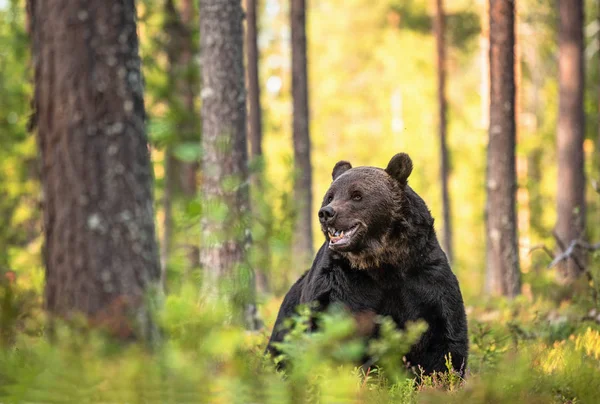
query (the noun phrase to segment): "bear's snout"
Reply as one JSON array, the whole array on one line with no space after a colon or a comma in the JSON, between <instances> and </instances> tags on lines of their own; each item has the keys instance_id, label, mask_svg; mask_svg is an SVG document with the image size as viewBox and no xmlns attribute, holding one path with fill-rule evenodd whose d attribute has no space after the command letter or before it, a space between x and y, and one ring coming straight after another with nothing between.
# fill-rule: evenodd
<instances>
[{"instance_id":1,"label":"bear's snout","mask_svg":"<svg viewBox=\"0 0 600 404\"><path fill-rule=\"evenodd\" d=\"M330 205L323 207L319 210L318 215L319 219L322 224L327 224L332 221L336 214L335 210Z\"/></svg>"}]
</instances>

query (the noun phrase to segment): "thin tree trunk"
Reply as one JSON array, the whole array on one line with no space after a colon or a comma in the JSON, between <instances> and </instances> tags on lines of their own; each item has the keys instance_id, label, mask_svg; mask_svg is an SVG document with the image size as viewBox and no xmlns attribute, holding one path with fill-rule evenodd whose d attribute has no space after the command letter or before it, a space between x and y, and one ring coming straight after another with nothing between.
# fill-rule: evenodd
<instances>
[{"instance_id":1,"label":"thin tree trunk","mask_svg":"<svg viewBox=\"0 0 600 404\"><path fill-rule=\"evenodd\" d=\"M181 64L187 70L195 67L193 59L197 51L194 47L192 36L192 26L195 22L194 15L194 4L193 0L182 0L181 14L181 21L186 30L187 34L183 43L183 49L181 53ZM201 137L201 132L197 118L195 104L198 94L198 83L189 72L185 72L184 89L182 89L183 99L189 121L187 124L189 133L188 135L196 141ZM199 162L181 162L181 176L180 181L185 196L189 199L193 199L198 197L197 175L199 168ZM192 238L192 242L187 245L188 251L187 257L190 269L196 268L200 266L199 255L199 240Z\"/></svg>"},{"instance_id":2,"label":"thin tree trunk","mask_svg":"<svg viewBox=\"0 0 600 404\"><path fill-rule=\"evenodd\" d=\"M555 233L559 243L568 246L573 240L584 238L585 210L585 181L583 143L584 139L584 111L583 107L584 71L583 53L584 49L583 31L584 13L582 0L564 0L559 2L559 111L557 131L558 159L557 218ZM583 269L578 264L584 262L583 255L579 254L559 267L559 272L563 280L570 281L580 275Z\"/></svg>"},{"instance_id":3,"label":"thin tree trunk","mask_svg":"<svg viewBox=\"0 0 600 404\"><path fill-rule=\"evenodd\" d=\"M185 72L178 72L182 77L178 80L181 84L179 90L186 113L186 119L185 126L186 137L195 141L200 137L200 129L196 118L195 101L197 97L197 83L188 71L195 68L193 60L196 51L194 48L192 36L192 24L194 24L194 6L193 0L182 0L182 4L179 16L181 25L183 29L181 39L179 60L178 61L179 68ZM185 195L189 198L195 198L197 195L197 172L200 165L196 162L180 162L180 184ZM193 259L190 255L190 263L194 266L199 265L198 258L198 248L196 247L192 251Z\"/></svg>"},{"instance_id":4,"label":"thin tree trunk","mask_svg":"<svg viewBox=\"0 0 600 404\"><path fill-rule=\"evenodd\" d=\"M144 120L145 116L136 24L136 12L133 0L89 0L83 7L79 1L69 0L38 1L30 0L28 4L31 17L35 74L35 107L37 130L42 162L42 179L44 194L44 221L46 277L45 300L47 309L54 315L69 317L76 312L82 312L94 323L107 326L112 332L123 338L147 336L155 330L144 304L145 294L158 284L160 276L159 254L155 236L151 168ZM128 321L132 314L138 323L134 325Z\"/></svg>"},{"instance_id":5,"label":"thin tree trunk","mask_svg":"<svg viewBox=\"0 0 600 404\"><path fill-rule=\"evenodd\" d=\"M173 226L174 228L172 213L172 205L174 194L173 174L175 170L175 160L171 152L170 148L166 148L164 160L164 177L165 181L163 198L162 203L164 212L163 227L163 235L161 243L161 272L160 283L163 290L166 290L166 276L168 263L172 246Z\"/></svg>"},{"instance_id":6,"label":"thin tree trunk","mask_svg":"<svg viewBox=\"0 0 600 404\"><path fill-rule=\"evenodd\" d=\"M482 128L489 128L490 89L490 71L489 58L490 52L489 29L489 0L483 0L483 12L481 16L481 24L480 47L481 69L481 80L480 84L481 102L481 118L480 123Z\"/></svg>"},{"instance_id":7,"label":"thin tree trunk","mask_svg":"<svg viewBox=\"0 0 600 404\"><path fill-rule=\"evenodd\" d=\"M515 41L514 18L515 13L513 0L490 0L490 118L488 151L486 220L487 240L487 264L486 291L491 294L513 297L520 293L520 278L515 200L517 188L515 162L515 143L516 137L515 114L515 76L514 55Z\"/></svg>"},{"instance_id":8,"label":"thin tree trunk","mask_svg":"<svg viewBox=\"0 0 600 404\"><path fill-rule=\"evenodd\" d=\"M451 210L448 185L449 167L447 144L446 140L447 134L447 104L445 92L446 82L445 53L445 18L444 13L443 0L436 0L435 32L437 48L438 97L438 110L439 115L438 119L440 147L440 173L442 189L443 215L444 224L443 231L443 239L444 249L449 260L453 261Z\"/></svg>"},{"instance_id":9,"label":"thin tree trunk","mask_svg":"<svg viewBox=\"0 0 600 404\"><path fill-rule=\"evenodd\" d=\"M257 0L246 0L246 40L247 62L248 86L248 103L249 109L248 114L249 118L248 133L251 149L251 159L262 157L262 124L260 100L260 89L259 80L258 61L259 57L257 39Z\"/></svg>"},{"instance_id":10,"label":"thin tree trunk","mask_svg":"<svg viewBox=\"0 0 600 404\"><path fill-rule=\"evenodd\" d=\"M234 283L234 305L238 316L246 314L247 326L255 329L254 278L248 265L246 250L249 232L249 201L246 130L246 105L244 67L243 32L242 23L243 15L240 0L200 0L200 49L202 69L202 176L202 193L204 200L203 216L201 225L203 237L200 254L201 263L205 273L205 290L213 294L221 282Z\"/></svg>"},{"instance_id":11,"label":"thin tree trunk","mask_svg":"<svg viewBox=\"0 0 600 404\"><path fill-rule=\"evenodd\" d=\"M291 0L291 38L292 60L292 87L293 109L293 137L295 172L294 194L297 205L297 211L293 245L295 261L303 268L309 263L313 256L312 224L313 220L312 213L312 178L311 151L309 131L309 114L308 91L306 27L306 7L305 0Z\"/></svg>"},{"instance_id":12,"label":"thin tree trunk","mask_svg":"<svg viewBox=\"0 0 600 404\"><path fill-rule=\"evenodd\" d=\"M261 169L252 176L252 185L255 189L256 193L259 197L259 203L265 203L262 198L263 190L262 176L264 172L263 170L262 135L262 114L260 100L259 65L259 55L257 39L257 0L246 0L246 49L248 84L248 138L250 142L251 161L259 161L261 164ZM255 245L259 251L259 258L256 262L256 280L257 290L263 294L270 290L267 273L270 265L270 255L269 240L265 237L262 241L254 240ZM254 207L258 215L259 207Z\"/></svg>"},{"instance_id":13,"label":"thin tree trunk","mask_svg":"<svg viewBox=\"0 0 600 404\"><path fill-rule=\"evenodd\" d=\"M179 116L180 120L177 124L179 131L177 141L199 141L200 137L194 102L197 94L196 88L197 84L189 72L194 51L192 42L193 4L191 0L183 0L180 13L176 7L173 0L165 0L165 12L166 22L164 28L168 36L167 57L169 64L168 74L173 93L169 98L172 107L180 110ZM168 201L174 199L176 194L181 195L181 190L187 200L197 197L196 175L199 163L179 161L173 156L171 147L166 149L165 164L165 196L164 200L165 218L165 224L162 249L168 253L167 246L172 245L172 238L175 232L171 217L172 213ZM186 274L192 268L199 266L199 250L197 241L185 245L188 249L188 262ZM163 267L167 262L163 258Z\"/></svg>"}]
</instances>

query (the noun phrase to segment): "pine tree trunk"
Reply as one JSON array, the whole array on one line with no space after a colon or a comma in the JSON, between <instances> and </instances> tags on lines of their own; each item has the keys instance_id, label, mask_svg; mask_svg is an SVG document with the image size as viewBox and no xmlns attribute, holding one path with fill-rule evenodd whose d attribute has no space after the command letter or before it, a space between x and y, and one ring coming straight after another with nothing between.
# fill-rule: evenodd
<instances>
[{"instance_id":1,"label":"pine tree trunk","mask_svg":"<svg viewBox=\"0 0 600 404\"><path fill-rule=\"evenodd\" d=\"M585 181L583 143L584 139L584 111L583 107L584 75L584 65L583 54L584 50L583 29L584 19L583 0L564 0L559 2L559 110L557 130L558 160L557 215L555 234L559 242L559 249L566 248L573 240L584 238L585 212ZM580 275L583 269L583 255L577 254L559 267L559 272L563 280L570 281Z\"/></svg>"},{"instance_id":2,"label":"pine tree trunk","mask_svg":"<svg viewBox=\"0 0 600 404\"><path fill-rule=\"evenodd\" d=\"M249 109L248 113L249 119L248 132L250 143L251 159L262 157L262 123L260 101L260 89L259 80L258 61L259 57L257 39L257 0L246 0L246 40L247 62L248 86L248 103Z\"/></svg>"},{"instance_id":3,"label":"pine tree trunk","mask_svg":"<svg viewBox=\"0 0 600 404\"><path fill-rule=\"evenodd\" d=\"M160 246L161 258L161 270L160 283L163 290L166 290L166 282L167 268L171 252L174 227L172 212L172 204L174 196L174 185L175 159L172 155L171 148L167 148L165 152L164 171L164 192L162 202L164 212L163 227L163 235Z\"/></svg>"},{"instance_id":4,"label":"pine tree trunk","mask_svg":"<svg viewBox=\"0 0 600 404\"><path fill-rule=\"evenodd\" d=\"M295 175L294 193L297 210L293 244L294 262L304 269L310 262L313 254L312 225L313 220L312 213L312 170L310 153L311 151L309 131L309 115L308 92L306 27L306 7L305 0L291 0L291 37L292 59L292 87L293 109L293 143L294 149Z\"/></svg>"},{"instance_id":5,"label":"pine tree trunk","mask_svg":"<svg viewBox=\"0 0 600 404\"><path fill-rule=\"evenodd\" d=\"M243 30L242 26L243 12L239 0L200 0L200 50L202 70L202 172L202 193L204 205L202 223L202 242L200 254L201 264L205 272L205 291L216 290L221 282L233 283L235 304L239 315L250 312L254 313L254 279L248 266L246 252L249 233L249 201L246 130L246 104L244 70ZM248 324L252 329L254 324Z\"/></svg>"},{"instance_id":6,"label":"pine tree trunk","mask_svg":"<svg viewBox=\"0 0 600 404\"><path fill-rule=\"evenodd\" d=\"M490 119L488 153L486 222L487 240L487 261L486 290L489 294L513 297L520 293L520 278L515 200L517 191L515 160L516 133L515 116L515 77L514 54L515 42L514 19L515 12L513 0L490 0L489 6L490 16Z\"/></svg>"},{"instance_id":7,"label":"pine tree trunk","mask_svg":"<svg viewBox=\"0 0 600 404\"><path fill-rule=\"evenodd\" d=\"M195 101L198 95L198 81L187 71L184 76L182 94L187 117L186 125L188 133L187 137L197 141L201 136L200 124L197 118L197 113L195 105ZM192 35L192 24L196 24L193 0L183 0L180 14L181 16L181 22L186 29L186 33L181 54L181 64L186 70L191 69L196 69L194 58L197 54L197 49L194 47ZM180 181L184 194L188 200L198 198L197 174L199 169L199 162L181 162L180 167ZM196 237L192 237L190 242L187 246L188 251L187 256L190 269L196 268L200 266L199 255L199 241Z\"/></svg>"},{"instance_id":8,"label":"pine tree trunk","mask_svg":"<svg viewBox=\"0 0 600 404\"><path fill-rule=\"evenodd\" d=\"M480 82L481 106L481 116L480 123L482 128L489 128L490 95L490 68L489 64L490 54L489 27L489 0L483 0L483 11L481 15L480 55L481 63L481 78Z\"/></svg>"},{"instance_id":9,"label":"pine tree trunk","mask_svg":"<svg viewBox=\"0 0 600 404\"><path fill-rule=\"evenodd\" d=\"M35 117L42 162L46 277L45 300L47 309L53 314L64 317L80 312L88 316L92 323L104 325L120 337L145 336L154 329L144 306L144 295L159 283L160 271L158 248L155 238L151 167L144 120L145 116L136 24L136 12L133 0L89 0L84 7L78 0L29 1L29 10L32 20L33 51L35 72ZM129 321L131 315L137 320L136 324Z\"/></svg>"},{"instance_id":10,"label":"pine tree trunk","mask_svg":"<svg viewBox=\"0 0 600 404\"><path fill-rule=\"evenodd\" d=\"M246 49L248 84L248 138L250 142L251 161L263 160L262 145L262 115L260 99L259 66L259 55L257 39L257 0L246 0ZM259 252L259 258L256 262L256 280L257 290L262 293L268 292L270 288L268 280L268 271L270 264L270 255L269 240L266 238L262 240L254 240L254 244ZM262 204L263 187L262 176L264 172L262 169L252 176L252 185ZM258 213L253 216L258 216L259 207L255 207Z\"/></svg>"},{"instance_id":11,"label":"pine tree trunk","mask_svg":"<svg viewBox=\"0 0 600 404\"><path fill-rule=\"evenodd\" d=\"M179 12L174 6L170 12L175 20L176 27L178 33L175 47L178 51L170 56L175 71L177 83L177 92L180 97L180 103L185 111L185 117L182 127L182 137L187 141L197 141L200 137L200 130L199 123L196 117L195 103L198 83L189 72L190 69L196 69L193 59L197 50L194 47L192 35L192 24L195 24L193 0L182 0ZM195 198L197 194L197 172L200 165L196 162L179 162L178 166L179 178L179 183L184 194L188 198ZM198 250L196 246L194 258L190 258L192 266L198 265Z\"/></svg>"},{"instance_id":12,"label":"pine tree trunk","mask_svg":"<svg viewBox=\"0 0 600 404\"><path fill-rule=\"evenodd\" d=\"M449 172L449 166L447 144L446 140L447 134L447 104L445 92L446 82L445 53L445 18L444 13L443 0L436 0L435 32L437 49L438 98L439 119L438 117L440 148L440 173L442 189L443 218L444 222L443 233L443 241L444 249L449 260L451 262L453 258L452 243L452 234L451 211L448 182Z\"/></svg>"},{"instance_id":13,"label":"pine tree trunk","mask_svg":"<svg viewBox=\"0 0 600 404\"><path fill-rule=\"evenodd\" d=\"M196 114L194 102L197 95L197 83L189 72L192 67L192 58L194 53L191 26L193 22L193 4L191 0L185 0L181 2L181 11L177 9L173 0L165 0L165 24L164 29L168 38L167 48L168 72L172 95L168 98L171 108L178 110L177 138L178 142L200 141L200 129ZM165 220L162 246L162 251L168 254L172 243L171 239L175 232L170 205L176 197L181 201L182 191L184 199L189 200L197 197L197 187L196 183L198 166L196 162L179 161L173 155L171 146L166 149L165 164L165 194L164 198ZM186 245L188 251L186 275L191 269L199 266L199 248L197 240L191 237ZM163 271L166 267L167 259L163 258Z\"/></svg>"}]
</instances>

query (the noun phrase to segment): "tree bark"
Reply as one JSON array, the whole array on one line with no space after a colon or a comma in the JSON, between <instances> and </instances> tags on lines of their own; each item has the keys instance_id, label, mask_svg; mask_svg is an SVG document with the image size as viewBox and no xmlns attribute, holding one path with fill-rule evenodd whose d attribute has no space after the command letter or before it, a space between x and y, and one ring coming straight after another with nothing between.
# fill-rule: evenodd
<instances>
[{"instance_id":1,"label":"tree bark","mask_svg":"<svg viewBox=\"0 0 600 404\"><path fill-rule=\"evenodd\" d=\"M262 198L263 190L262 178L264 171L262 144L262 115L260 99L259 64L259 53L257 39L257 7L258 0L246 0L246 55L248 82L248 139L250 143L250 157L252 161L260 163L260 169L252 175L252 185L258 196L258 203L265 203ZM270 255L269 240L265 238L264 240L253 240L255 245L259 252L259 258L256 262L256 280L257 290L262 293L268 292L270 288L268 280L268 271L270 264ZM253 207L256 211L255 217L261 213L259 207Z\"/></svg>"},{"instance_id":2,"label":"tree bark","mask_svg":"<svg viewBox=\"0 0 600 404\"><path fill-rule=\"evenodd\" d=\"M183 100L186 110L186 114L188 118L186 121L187 132L187 137L197 141L201 138L200 122L197 118L197 114L195 103L198 96L198 90L199 84L197 78L187 72L183 81L185 89L182 90ZM196 69L194 58L197 54L197 49L194 45L192 35L192 26L195 22L194 0L183 0L180 14L181 22L186 29L186 34L181 55L181 64L186 70L191 68ZM198 197L198 187L197 182L199 166L199 162L180 162L180 183L185 196L188 200L192 200ZM188 253L187 253L189 269L200 267L199 252L199 240L194 237L187 245Z\"/></svg>"},{"instance_id":3,"label":"tree bark","mask_svg":"<svg viewBox=\"0 0 600 404\"><path fill-rule=\"evenodd\" d=\"M69 317L76 312L82 312L94 323L104 325L123 338L145 335L154 330L144 303L145 294L159 282L160 270L158 249L155 236L152 190L152 176L146 132L142 80L136 28L136 12L133 0L93 0L83 3L74 0L30 1L28 7L32 20L33 56L35 72L35 117L42 163L41 167L44 198L44 222L46 278L45 297L46 308L54 315ZM138 323L129 321L133 315Z\"/></svg>"},{"instance_id":4,"label":"tree bark","mask_svg":"<svg viewBox=\"0 0 600 404\"><path fill-rule=\"evenodd\" d=\"M446 138L447 138L447 103L445 91L446 83L445 52L445 18L444 13L443 0L436 0L436 12L434 24L436 40L437 56L438 94L438 116L440 151L440 173L442 189L443 218L444 222L443 233L443 241L444 249L449 260L451 262L453 258L452 243L452 234L451 211L448 183L449 171L449 162Z\"/></svg>"},{"instance_id":5,"label":"tree bark","mask_svg":"<svg viewBox=\"0 0 600 404\"><path fill-rule=\"evenodd\" d=\"M180 111L177 115L179 119L176 126L179 130L175 142L200 140L200 130L194 103L197 96L197 83L189 71L192 67L194 51L192 36L192 27L194 11L192 0L183 0L179 12L173 0L166 0L164 9L166 18L164 29L168 37L168 42L166 50L168 63L168 73L170 85L173 89L168 98L170 108ZM179 161L173 156L172 147L167 147L165 154L165 186L163 202L164 216L164 226L163 239L161 247L163 280L173 242L172 238L178 229L174 228L171 209L174 199L181 200L182 192L184 200L190 200L197 197L197 172L200 165L196 162ZM188 248L187 268L186 275L191 269L199 266L199 248L197 240L192 240L184 246Z\"/></svg>"},{"instance_id":6,"label":"tree bark","mask_svg":"<svg viewBox=\"0 0 600 404\"><path fill-rule=\"evenodd\" d=\"M174 196L174 181L175 161L170 148L167 148L165 152L164 171L164 192L162 202L164 212L163 227L163 235L160 246L161 260L161 269L160 284L163 290L166 290L166 284L167 268L170 256L172 245L172 241L174 230L174 226L172 212L172 204Z\"/></svg>"},{"instance_id":7,"label":"tree bark","mask_svg":"<svg viewBox=\"0 0 600 404\"><path fill-rule=\"evenodd\" d=\"M202 192L204 203L202 226L201 264L205 271L205 290L212 294L223 281L234 284L234 309L238 310L238 315L254 311L254 279L247 261L246 247L249 241L249 198L246 131L246 103L244 67L243 31L242 23L243 13L240 0L200 0L200 50L202 69L202 168ZM249 328L254 328L253 324L248 324Z\"/></svg>"},{"instance_id":8,"label":"tree bark","mask_svg":"<svg viewBox=\"0 0 600 404\"><path fill-rule=\"evenodd\" d=\"M489 26L489 0L483 0L483 11L481 15L480 55L481 61L481 79L480 83L481 103L481 116L480 123L482 128L489 128L490 88L490 70L489 61L490 55Z\"/></svg>"},{"instance_id":9,"label":"tree bark","mask_svg":"<svg viewBox=\"0 0 600 404\"><path fill-rule=\"evenodd\" d=\"M305 0L291 0L291 29L292 75L293 121L293 135L295 174L294 194L297 210L293 245L294 261L303 268L310 263L313 254L312 225L312 178L311 151L309 131L308 77L307 72L306 10Z\"/></svg>"},{"instance_id":10,"label":"tree bark","mask_svg":"<svg viewBox=\"0 0 600 404\"><path fill-rule=\"evenodd\" d=\"M514 18L515 12L513 0L490 0L489 6L490 18L490 118L488 151L486 226L487 238L487 263L486 290L489 294L513 297L520 293L520 278L515 200L517 191L515 157L516 134L515 115L515 60L514 55L515 41Z\"/></svg>"},{"instance_id":11,"label":"tree bark","mask_svg":"<svg viewBox=\"0 0 600 404\"><path fill-rule=\"evenodd\" d=\"M250 142L251 159L262 157L262 122L260 100L260 90L258 64L259 54L257 40L257 0L246 0L246 41L247 63L248 85L248 103L249 109L248 114L249 118L248 135Z\"/></svg>"},{"instance_id":12,"label":"tree bark","mask_svg":"<svg viewBox=\"0 0 600 404\"><path fill-rule=\"evenodd\" d=\"M190 70L195 68L193 60L196 50L193 43L194 6L192 0L182 0L180 10L175 5L173 0L166 0L165 9L166 16L169 21L165 29L170 36L167 52L170 69L169 73L176 95L171 102L182 110L183 117L178 126L181 130L180 139L186 141L197 141L200 137L200 129L195 109L195 101L197 97L197 83ZM189 198L197 196L197 172L200 165L196 162L185 162L177 161L176 169L179 179L180 188L185 196Z\"/></svg>"},{"instance_id":13,"label":"tree bark","mask_svg":"<svg viewBox=\"0 0 600 404\"><path fill-rule=\"evenodd\" d=\"M583 145L584 137L584 61L583 57L584 47L583 33L584 13L583 0L564 0L559 2L559 112L557 130L558 161L557 218L555 233L559 241L566 246L574 240L584 238L585 212L585 182ZM579 254L559 266L559 273L563 280L570 281L579 276L583 269L579 267L575 261L584 262L583 255Z\"/></svg>"}]
</instances>

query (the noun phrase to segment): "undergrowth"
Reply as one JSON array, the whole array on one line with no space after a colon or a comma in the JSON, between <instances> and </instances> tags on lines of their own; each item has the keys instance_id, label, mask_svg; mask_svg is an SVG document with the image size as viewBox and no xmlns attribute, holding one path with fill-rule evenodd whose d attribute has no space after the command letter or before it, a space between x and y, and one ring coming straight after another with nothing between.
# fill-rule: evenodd
<instances>
[{"instance_id":1,"label":"undergrowth","mask_svg":"<svg viewBox=\"0 0 600 404\"><path fill-rule=\"evenodd\" d=\"M383 338L367 346L355 335L356 322L341 310L334 310L319 317L321 332L305 334L311 314L308 308L300 307L289 336L279 347L292 365L278 373L273 363L279 359L264 356L264 349L275 314L270 308L279 306L278 298L261 306L263 318L268 326L258 332L250 332L230 323L227 309L204 301L195 288L188 285L167 297L163 308L156 315L164 336L162 343L153 349L135 343L119 344L102 334L64 324L55 326L51 338L46 328L47 320L37 304L24 304L31 296L25 291L5 285L0 289L3 340L0 355L0 403L40 402L116 402L139 403L158 402L257 403L339 403L343 402L372 403L458 402L493 403L600 403L600 327L587 314L589 307L570 303L520 298L512 302L492 301L476 308L468 307L470 342L469 366L464 379L452 371L427 376L405 368L403 356L426 328L419 322L402 331L397 330L389 319L379 318ZM377 367L357 367L364 355L378 358Z\"/></svg>"}]
</instances>

